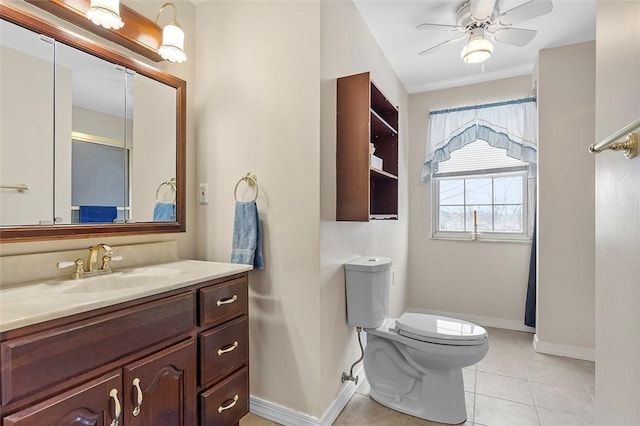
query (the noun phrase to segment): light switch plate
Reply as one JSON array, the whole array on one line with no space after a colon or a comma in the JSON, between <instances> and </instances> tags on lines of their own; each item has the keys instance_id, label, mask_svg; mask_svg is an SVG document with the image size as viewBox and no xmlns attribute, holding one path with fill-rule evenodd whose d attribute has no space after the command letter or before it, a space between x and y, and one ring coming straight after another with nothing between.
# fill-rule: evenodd
<instances>
[{"instance_id":1,"label":"light switch plate","mask_svg":"<svg viewBox=\"0 0 640 426\"><path fill-rule=\"evenodd\" d=\"M208 183L200 183L199 186L199 204L202 205L207 205L208 203Z\"/></svg>"}]
</instances>

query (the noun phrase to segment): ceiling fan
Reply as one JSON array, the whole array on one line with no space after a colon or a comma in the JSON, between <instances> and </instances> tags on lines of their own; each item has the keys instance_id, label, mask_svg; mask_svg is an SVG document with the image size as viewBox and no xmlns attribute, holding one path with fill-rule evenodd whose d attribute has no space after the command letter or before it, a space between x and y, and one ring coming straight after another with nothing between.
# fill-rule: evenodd
<instances>
[{"instance_id":1,"label":"ceiling fan","mask_svg":"<svg viewBox=\"0 0 640 426\"><path fill-rule=\"evenodd\" d=\"M493 52L493 45L490 41L517 46L525 46L535 37L537 30L514 28L513 25L551 12L554 8L550 0L531 0L509 10L501 12L499 6L499 0L464 0L456 9L456 23L452 25L431 23L418 24L417 29L441 29L460 32L464 34L438 44L420 52L419 55L424 55L432 53L447 45L466 39L468 40L461 52L461 59L467 63L480 63L489 58Z\"/></svg>"}]
</instances>

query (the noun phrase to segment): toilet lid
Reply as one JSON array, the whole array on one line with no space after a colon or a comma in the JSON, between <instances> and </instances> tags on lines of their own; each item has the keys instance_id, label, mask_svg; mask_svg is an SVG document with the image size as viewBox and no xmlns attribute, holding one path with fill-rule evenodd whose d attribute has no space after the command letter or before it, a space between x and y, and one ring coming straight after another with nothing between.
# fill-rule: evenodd
<instances>
[{"instance_id":1,"label":"toilet lid","mask_svg":"<svg viewBox=\"0 0 640 426\"><path fill-rule=\"evenodd\" d=\"M427 342L456 345L470 345L481 344L486 340L487 336L486 330L482 327L472 323L463 320L447 317L427 314L415 313L405 313L396 321L396 328L399 334L414 339Z\"/></svg>"}]
</instances>

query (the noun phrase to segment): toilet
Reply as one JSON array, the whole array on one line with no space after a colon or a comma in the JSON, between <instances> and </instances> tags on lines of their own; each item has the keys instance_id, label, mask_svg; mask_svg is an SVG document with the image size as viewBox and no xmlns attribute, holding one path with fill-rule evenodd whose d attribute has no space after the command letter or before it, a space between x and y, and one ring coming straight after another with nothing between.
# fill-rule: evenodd
<instances>
[{"instance_id":1,"label":"toilet","mask_svg":"<svg viewBox=\"0 0 640 426\"><path fill-rule=\"evenodd\" d=\"M345 264L347 315L347 324L363 328L367 336L364 358L364 371L371 388L370 397L379 403L394 410L427 420L451 424L463 423L467 418L462 372L462 368L475 364L485 356L488 350L488 337L485 329L475 324L458 319L428 314L406 312L396 319L388 318L389 288L391 259L383 257L361 257Z\"/></svg>"}]
</instances>

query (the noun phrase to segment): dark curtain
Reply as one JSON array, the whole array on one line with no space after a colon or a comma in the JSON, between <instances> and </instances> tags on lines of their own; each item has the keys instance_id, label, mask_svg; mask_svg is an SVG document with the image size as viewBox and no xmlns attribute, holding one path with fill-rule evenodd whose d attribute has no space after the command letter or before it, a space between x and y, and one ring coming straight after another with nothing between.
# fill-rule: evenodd
<instances>
[{"instance_id":1,"label":"dark curtain","mask_svg":"<svg viewBox=\"0 0 640 426\"><path fill-rule=\"evenodd\" d=\"M536 289L537 285L536 262L536 249L537 222L534 217L534 222L532 240L529 272L525 310L525 316L524 321L525 325L532 327L536 327Z\"/></svg>"}]
</instances>

